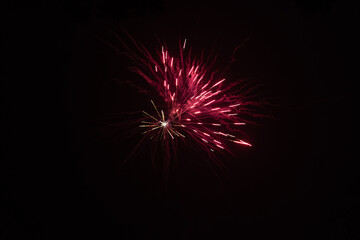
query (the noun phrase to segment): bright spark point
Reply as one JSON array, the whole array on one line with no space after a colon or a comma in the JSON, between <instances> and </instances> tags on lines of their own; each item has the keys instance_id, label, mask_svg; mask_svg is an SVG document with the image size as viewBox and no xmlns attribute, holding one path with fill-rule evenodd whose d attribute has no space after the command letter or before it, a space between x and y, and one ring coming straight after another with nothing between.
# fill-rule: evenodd
<instances>
[{"instance_id":1,"label":"bright spark point","mask_svg":"<svg viewBox=\"0 0 360 240\"><path fill-rule=\"evenodd\" d=\"M165 122L161 122L161 125L164 129L168 124L168 122L166 120Z\"/></svg>"}]
</instances>

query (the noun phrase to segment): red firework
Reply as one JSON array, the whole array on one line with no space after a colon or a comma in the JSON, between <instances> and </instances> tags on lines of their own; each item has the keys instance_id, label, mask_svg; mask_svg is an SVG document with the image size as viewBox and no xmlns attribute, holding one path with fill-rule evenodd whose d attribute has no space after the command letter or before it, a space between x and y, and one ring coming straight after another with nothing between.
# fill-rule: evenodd
<instances>
[{"instance_id":1,"label":"red firework","mask_svg":"<svg viewBox=\"0 0 360 240\"><path fill-rule=\"evenodd\" d=\"M239 114L244 103L235 95L231 91L233 84L227 85L225 78L218 80L214 76L201 62L189 58L185 61L183 55L186 48L186 38L180 49L180 58L176 58L170 55L168 51L162 46L160 58L161 62L156 61L150 57L148 68L152 64L152 68L148 69L152 76L150 77L144 73L140 68L136 72L146 79L157 91L163 99L166 104L166 115L163 110L159 110L151 99L155 112L153 115L143 111L146 120L141 121L140 127L146 128L143 134L148 134L150 138L173 141L176 137L183 138L187 135L197 140L202 145L205 150L213 151L227 149L227 142L230 141L239 144L250 146L252 145L240 139L228 132L221 132L222 126L238 126L245 125Z\"/></svg>"},{"instance_id":2,"label":"red firework","mask_svg":"<svg viewBox=\"0 0 360 240\"><path fill-rule=\"evenodd\" d=\"M244 119L252 114L249 110L249 106L256 105L247 94L253 90L241 81L228 81L216 70L212 70L215 61L203 61L203 54L199 60L191 56L191 49L187 51L187 40L179 41L179 54L175 55L167 49L166 45L161 46L156 58L141 44L128 35L138 52L131 49L122 39L118 38L122 43L125 50L124 54L131 58L136 65L130 69L142 77L152 87L152 92L159 96L164 101L159 105L155 104L153 100L149 99L152 104L152 109L142 111L144 117L139 120L139 127L146 138L161 143L166 154L165 163L168 167L171 146L176 146L177 140L191 138L214 159L216 152L230 152L230 144L237 144L250 147L250 143L241 139L238 135L245 136L241 129L248 122ZM139 88L141 84L132 84ZM141 90L145 92L150 92L146 89ZM216 162L222 166L221 162Z\"/></svg>"}]
</instances>

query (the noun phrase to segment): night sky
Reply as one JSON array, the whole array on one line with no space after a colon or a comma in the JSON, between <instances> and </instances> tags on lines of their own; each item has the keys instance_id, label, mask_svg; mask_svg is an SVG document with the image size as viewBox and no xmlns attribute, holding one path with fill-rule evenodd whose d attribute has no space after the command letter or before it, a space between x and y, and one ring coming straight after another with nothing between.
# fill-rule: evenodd
<instances>
[{"instance_id":1,"label":"night sky","mask_svg":"<svg viewBox=\"0 0 360 240\"><path fill-rule=\"evenodd\" d=\"M360 239L358 220L360 216L358 177L359 173L353 153L353 79L345 70L349 33L356 9L344 1L284 1L163 1L159 0L27 1L0 1L1 23L1 154L0 158L1 200L1 239L270 239ZM139 82L141 78L127 69L132 62L121 54L121 44L115 35L125 38L121 25L136 39L154 53L163 41L176 52L179 39L187 38L196 56L213 48L218 56L217 67L226 67L235 48L241 44L227 73L230 82L246 78L261 86L261 94L272 103L265 112L269 117L253 120L258 123L244 127L253 148L237 147L233 149L234 156L219 155L219 159L226 165L226 173L214 168L206 155L191 141L179 145L177 158L171 166L168 178L164 181L159 158L153 165L150 155L151 141L144 143L136 158L121 165L140 140L127 126L119 124L109 130L108 125L129 120L124 113L150 108L149 97L122 82L128 80Z\"/></svg>"}]
</instances>

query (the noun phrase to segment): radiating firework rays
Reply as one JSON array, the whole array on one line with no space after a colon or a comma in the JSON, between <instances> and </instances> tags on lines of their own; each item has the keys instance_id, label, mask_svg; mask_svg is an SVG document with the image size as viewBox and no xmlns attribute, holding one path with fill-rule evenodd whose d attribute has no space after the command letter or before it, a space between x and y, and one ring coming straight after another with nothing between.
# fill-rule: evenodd
<instances>
[{"instance_id":1,"label":"radiating firework rays","mask_svg":"<svg viewBox=\"0 0 360 240\"><path fill-rule=\"evenodd\" d=\"M164 155L164 169L166 173L172 158L177 156L178 142L183 141L188 146L195 141L219 167L223 167L222 162L218 160L217 153L227 152L231 153L234 146L239 145L248 147L252 146L246 139L246 135L243 130L245 124L253 122L254 117L262 116L255 111L263 106L258 102L259 96L258 85L251 84L244 79L236 81L226 79L225 71L215 68L216 58L211 50L206 57L203 52L198 58L193 57L191 53L192 49L188 47L189 41L185 39L179 42L178 50L169 50L165 44L160 45L156 55L152 54L146 48L123 29L130 42L131 46L114 32L110 30L121 43L123 51L116 50L120 53L130 58L134 64L130 69L146 81L140 82L136 79L127 82L149 97L149 101L143 104L152 107L143 111L142 117L133 123L139 123L136 128L141 130L143 137L137 147L143 144L145 140L149 140L153 149L159 149ZM115 47L108 42L109 46Z\"/></svg>"},{"instance_id":2,"label":"radiating firework rays","mask_svg":"<svg viewBox=\"0 0 360 240\"><path fill-rule=\"evenodd\" d=\"M191 137L199 142L203 149L209 152L214 152L217 150L229 150L228 142L231 142L247 146L252 145L232 134L237 131L233 128L245 125L245 121L240 116L246 114L246 107L250 103L236 90L238 83L227 84L226 79L224 78L217 79L216 72L212 72L206 65L192 58L190 52L186 58L185 53L187 41L186 38L180 45L180 52L178 57L173 57L163 45L157 62L142 45L136 45L146 58L134 57L135 61L141 59L142 68L136 66L133 70L147 81L161 97L164 101L164 109L159 110L151 99L154 115L143 110L144 118L139 126L145 129L142 133L148 135L150 139L165 141L173 141L177 138Z\"/></svg>"},{"instance_id":3,"label":"radiating firework rays","mask_svg":"<svg viewBox=\"0 0 360 240\"><path fill-rule=\"evenodd\" d=\"M148 121L141 121L142 124L138 126L140 127L144 127L149 129L143 132L144 134L152 132L152 136L150 137L151 139L155 136L164 140L166 140L167 133L173 140L175 135L175 137L181 137L185 138L186 137L177 130L180 127L185 127L185 125L181 124L177 124L174 120L171 124L165 119L165 115L162 109L160 114L156 106L152 100L151 101L152 105L153 104L155 110L156 110L158 118L147 113L147 112L143 111L143 112L147 118L148 116Z\"/></svg>"}]
</instances>

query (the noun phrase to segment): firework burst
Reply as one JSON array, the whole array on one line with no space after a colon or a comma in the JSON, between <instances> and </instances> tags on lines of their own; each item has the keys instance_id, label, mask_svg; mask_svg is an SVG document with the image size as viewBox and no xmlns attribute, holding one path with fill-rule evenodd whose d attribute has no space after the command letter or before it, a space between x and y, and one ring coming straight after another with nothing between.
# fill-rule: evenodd
<instances>
[{"instance_id":1,"label":"firework burst","mask_svg":"<svg viewBox=\"0 0 360 240\"><path fill-rule=\"evenodd\" d=\"M125 49L124 54L131 58L135 64L131 70L141 76L153 90L146 88L141 88L139 84L130 83L145 92L160 97L161 105L156 104L149 98L153 108L142 111L143 116L139 121L138 127L142 130L144 137L162 144L167 156L170 156L170 145L175 146L179 140L193 139L213 158L217 152L230 152L231 144L252 147L251 143L242 139L245 135L242 129L249 121L247 117L252 115L249 106L255 105L249 93L253 93L253 89L241 81L229 81L217 70L212 70L216 58L204 60L203 54L199 60L191 56L191 51L187 46L187 40L179 41L179 53L172 55L164 43L154 57L142 44L128 35L136 49L130 48L122 39L118 38ZM168 158L164 163L169 164Z\"/></svg>"}]
</instances>

